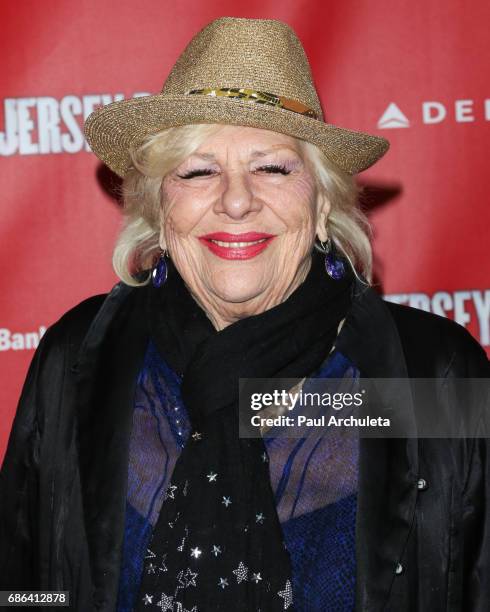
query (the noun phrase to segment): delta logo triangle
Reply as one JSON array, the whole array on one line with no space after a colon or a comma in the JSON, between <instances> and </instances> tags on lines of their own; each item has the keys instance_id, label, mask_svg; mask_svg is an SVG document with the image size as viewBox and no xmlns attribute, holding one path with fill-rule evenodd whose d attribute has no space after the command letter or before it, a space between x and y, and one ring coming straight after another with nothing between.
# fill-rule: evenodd
<instances>
[{"instance_id":1,"label":"delta logo triangle","mask_svg":"<svg viewBox=\"0 0 490 612\"><path fill-rule=\"evenodd\" d=\"M379 120L376 126L380 129L401 128L407 128L410 126L410 122L396 104L392 102L388 106Z\"/></svg>"}]
</instances>

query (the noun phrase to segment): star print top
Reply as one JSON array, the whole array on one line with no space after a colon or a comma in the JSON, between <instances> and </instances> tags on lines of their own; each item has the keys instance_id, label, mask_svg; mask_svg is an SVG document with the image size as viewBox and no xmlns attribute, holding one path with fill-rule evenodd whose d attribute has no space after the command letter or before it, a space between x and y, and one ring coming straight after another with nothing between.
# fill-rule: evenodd
<instances>
[{"instance_id":1,"label":"star print top","mask_svg":"<svg viewBox=\"0 0 490 612\"><path fill-rule=\"evenodd\" d=\"M358 461L358 440L356 432L303 438L283 437L270 430L264 438L266 449L263 459L269 463L269 470L277 511L292 564L292 588L295 612L350 612L354 611L355 581L355 529ZM129 456L126 516L117 608L117 612L131 612L138 594L145 558L149 554L148 545L168 488L176 461L191 432L190 423L180 396L180 378L160 356L154 345L150 342L138 377ZM347 385L353 384L359 376L357 368L339 352L334 349L314 377L344 379ZM165 559L156 559L147 566L147 571L166 571ZM156 602L148 595L148 609L156 609ZM212 554L221 554L218 545ZM217 588L227 588L226 584L217 584Z\"/></svg>"}]
</instances>

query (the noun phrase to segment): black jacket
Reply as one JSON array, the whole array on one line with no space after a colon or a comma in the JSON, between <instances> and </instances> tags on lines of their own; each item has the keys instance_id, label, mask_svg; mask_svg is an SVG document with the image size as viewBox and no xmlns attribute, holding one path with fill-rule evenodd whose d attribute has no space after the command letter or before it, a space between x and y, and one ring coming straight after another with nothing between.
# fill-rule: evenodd
<instances>
[{"instance_id":1,"label":"black jacket","mask_svg":"<svg viewBox=\"0 0 490 612\"><path fill-rule=\"evenodd\" d=\"M128 449L132 418L134 388L147 340L141 305L140 291L119 283L108 296L93 296L70 311L46 332L31 364L12 429L0 479L0 589L22 589L69 590L72 611L115 611L125 513ZM476 436L459 439L361 439L357 526L356 611L487 612L490 608L490 448L484 422L480 422ZM485 352L465 329L446 319L417 310L384 302L374 291L356 284L354 303L337 341L337 347L371 377L396 378L490 377ZM416 417L409 409L405 416L409 427Z\"/></svg>"}]
</instances>

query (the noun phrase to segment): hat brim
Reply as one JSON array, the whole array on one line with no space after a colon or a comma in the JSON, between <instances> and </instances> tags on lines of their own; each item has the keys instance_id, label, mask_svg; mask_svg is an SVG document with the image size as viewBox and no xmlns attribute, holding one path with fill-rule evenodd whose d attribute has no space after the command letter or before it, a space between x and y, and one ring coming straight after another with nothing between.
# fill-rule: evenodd
<instances>
[{"instance_id":1,"label":"hat brim","mask_svg":"<svg viewBox=\"0 0 490 612\"><path fill-rule=\"evenodd\" d=\"M145 137L167 128L200 123L216 123L247 126L267 129L306 140L318 146L331 161L349 174L356 174L370 167L384 155L389 147L389 141L381 137L332 125L279 107L220 97L189 95L172 95L156 94L111 103L94 111L87 119L84 126L85 137L94 154L120 177L124 177L131 163L129 150L143 141Z\"/></svg>"}]
</instances>

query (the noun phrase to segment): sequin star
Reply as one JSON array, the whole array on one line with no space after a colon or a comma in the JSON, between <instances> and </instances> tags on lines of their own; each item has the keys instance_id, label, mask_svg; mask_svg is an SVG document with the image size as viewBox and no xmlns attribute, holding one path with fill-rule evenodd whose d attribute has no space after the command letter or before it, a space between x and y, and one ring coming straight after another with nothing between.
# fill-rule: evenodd
<instances>
[{"instance_id":1,"label":"sequin star","mask_svg":"<svg viewBox=\"0 0 490 612\"><path fill-rule=\"evenodd\" d=\"M173 601L174 597L172 596L167 596L166 594L162 593L161 598L157 603L156 605L160 607L160 609L164 612L172 611L174 606L173 605Z\"/></svg>"},{"instance_id":2,"label":"sequin star","mask_svg":"<svg viewBox=\"0 0 490 612\"><path fill-rule=\"evenodd\" d=\"M286 583L284 590L278 592L278 596L284 600L284 610L288 609L291 604L292 604L293 600L293 596L291 584L289 580L287 580Z\"/></svg>"},{"instance_id":3,"label":"sequin star","mask_svg":"<svg viewBox=\"0 0 490 612\"><path fill-rule=\"evenodd\" d=\"M191 436L194 441L198 441L202 439L202 434L199 432L195 431Z\"/></svg>"},{"instance_id":4,"label":"sequin star","mask_svg":"<svg viewBox=\"0 0 490 612\"><path fill-rule=\"evenodd\" d=\"M222 503L227 507L232 503L231 500L231 498L226 496L223 496L223 500Z\"/></svg>"},{"instance_id":5,"label":"sequin star","mask_svg":"<svg viewBox=\"0 0 490 612\"><path fill-rule=\"evenodd\" d=\"M223 589L227 587L228 585L228 579L226 578L220 578L219 586Z\"/></svg>"},{"instance_id":6,"label":"sequin star","mask_svg":"<svg viewBox=\"0 0 490 612\"><path fill-rule=\"evenodd\" d=\"M248 574L248 569L241 560L237 568L238 569L233 570L233 572L236 576L237 578L237 582L239 585L242 581L247 580Z\"/></svg>"},{"instance_id":7,"label":"sequin star","mask_svg":"<svg viewBox=\"0 0 490 612\"><path fill-rule=\"evenodd\" d=\"M260 572L256 573L253 573L252 576L251 580L257 583L262 580L260 573Z\"/></svg>"},{"instance_id":8,"label":"sequin star","mask_svg":"<svg viewBox=\"0 0 490 612\"><path fill-rule=\"evenodd\" d=\"M218 545L213 545L212 555L213 554L214 554L216 558L220 553L221 555L221 547L217 546Z\"/></svg>"},{"instance_id":9,"label":"sequin star","mask_svg":"<svg viewBox=\"0 0 490 612\"><path fill-rule=\"evenodd\" d=\"M145 559L155 558L156 556L156 554L149 549L147 549L147 553L148 553L145 557Z\"/></svg>"},{"instance_id":10,"label":"sequin star","mask_svg":"<svg viewBox=\"0 0 490 612\"><path fill-rule=\"evenodd\" d=\"M262 460L263 462L267 462L268 461L268 457L266 452L264 451L262 455Z\"/></svg>"},{"instance_id":11,"label":"sequin star","mask_svg":"<svg viewBox=\"0 0 490 612\"><path fill-rule=\"evenodd\" d=\"M194 572L189 568L188 567L186 571L183 576L183 577L185 581L185 586L187 587L192 586L196 587L196 583L195 581L198 575L198 572Z\"/></svg>"},{"instance_id":12,"label":"sequin star","mask_svg":"<svg viewBox=\"0 0 490 612\"><path fill-rule=\"evenodd\" d=\"M162 556L161 565L157 568L159 572L167 572L168 570L167 565L166 567L165 561L167 554L167 553Z\"/></svg>"},{"instance_id":13,"label":"sequin star","mask_svg":"<svg viewBox=\"0 0 490 612\"><path fill-rule=\"evenodd\" d=\"M166 490L166 498L176 499L175 498L175 491L176 491L178 487L175 485L169 485Z\"/></svg>"},{"instance_id":14,"label":"sequin star","mask_svg":"<svg viewBox=\"0 0 490 612\"><path fill-rule=\"evenodd\" d=\"M194 547L196 548L191 549L191 556L197 559L199 558L202 553L202 552L198 547Z\"/></svg>"},{"instance_id":15,"label":"sequin star","mask_svg":"<svg viewBox=\"0 0 490 612\"><path fill-rule=\"evenodd\" d=\"M156 566L152 563L151 562L148 566L147 574L155 574Z\"/></svg>"},{"instance_id":16,"label":"sequin star","mask_svg":"<svg viewBox=\"0 0 490 612\"><path fill-rule=\"evenodd\" d=\"M265 515L261 512L257 514L256 515L256 523L258 523L262 524L265 519Z\"/></svg>"},{"instance_id":17,"label":"sequin star","mask_svg":"<svg viewBox=\"0 0 490 612\"><path fill-rule=\"evenodd\" d=\"M151 595L145 594L143 601L145 606L153 603L153 595Z\"/></svg>"},{"instance_id":18,"label":"sequin star","mask_svg":"<svg viewBox=\"0 0 490 612\"><path fill-rule=\"evenodd\" d=\"M217 477L217 473L213 472L210 472L207 476L209 482L216 482Z\"/></svg>"}]
</instances>

